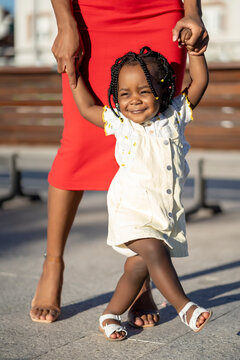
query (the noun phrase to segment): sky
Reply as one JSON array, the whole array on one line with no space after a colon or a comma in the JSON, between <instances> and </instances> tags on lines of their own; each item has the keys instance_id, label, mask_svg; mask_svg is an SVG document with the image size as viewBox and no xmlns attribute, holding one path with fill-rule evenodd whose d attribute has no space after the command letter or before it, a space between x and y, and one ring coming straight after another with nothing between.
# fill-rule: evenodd
<instances>
[{"instance_id":1,"label":"sky","mask_svg":"<svg viewBox=\"0 0 240 360\"><path fill-rule=\"evenodd\" d=\"M14 12L14 0L0 0L0 6L1 6L12 13Z\"/></svg>"}]
</instances>

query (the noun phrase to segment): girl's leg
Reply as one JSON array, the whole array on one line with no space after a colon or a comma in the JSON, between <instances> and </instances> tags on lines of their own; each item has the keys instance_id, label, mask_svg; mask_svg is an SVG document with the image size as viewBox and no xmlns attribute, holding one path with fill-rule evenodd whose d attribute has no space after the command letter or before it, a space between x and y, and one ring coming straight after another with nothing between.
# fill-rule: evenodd
<instances>
[{"instance_id":1,"label":"girl's leg","mask_svg":"<svg viewBox=\"0 0 240 360\"><path fill-rule=\"evenodd\" d=\"M150 279L149 275L148 275L140 291L135 300L131 306L128 312L128 321L132 324L136 325L137 327L141 327L151 325L153 326L158 323L159 319L158 309L156 305L152 296L151 288L150 283Z\"/></svg>"},{"instance_id":2,"label":"girl's leg","mask_svg":"<svg viewBox=\"0 0 240 360\"><path fill-rule=\"evenodd\" d=\"M133 302L141 289L145 280L148 276L148 270L146 264L140 256L134 256L127 259L124 268L124 273L120 279L118 283L112 298L103 313L103 314L109 314L120 315L124 313L129 307ZM110 336L112 339L124 337L125 334L122 332L115 332ZM111 324L119 324L116 320L108 319L103 322L103 326Z\"/></svg>"},{"instance_id":3,"label":"girl's leg","mask_svg":"<svg viewBox=\"0 0 240 360\"><path fill-rule=\"evenodd\" d=\"M47 255L43 265L43 271L37 286L36 292L32 303L32 307L30 313L32 320L37 321L39 320L48 322L52 322L56 320L60 313L60 302L64 268L63 255L66 242L71 227L83 193L83 191L72 191L62 190L49 186L48 199L48 222Z\"/></svg>"},{"instance_id":4,"label":"girl's leg","mask_svg":"<svg viewBox=\"0 0 240 360\"><path fill-rule=\"evenodd\" d=\"M167 246L163 241L151 238L147 239L140 239L132 241L127 244L129 248L140 255L143 259L147 266L150 275L152 279L156 286L162 294L175 308L178 313L179 313L189 300L184 291L182 287L174 267L172 263L170 255ZM196 324L197 327L201 326L210 315L208 312L203 312L198 318ZM196 307L192 306L187 312L187 322L189 323L192 314Z\"/></svg>"}]
</instances>

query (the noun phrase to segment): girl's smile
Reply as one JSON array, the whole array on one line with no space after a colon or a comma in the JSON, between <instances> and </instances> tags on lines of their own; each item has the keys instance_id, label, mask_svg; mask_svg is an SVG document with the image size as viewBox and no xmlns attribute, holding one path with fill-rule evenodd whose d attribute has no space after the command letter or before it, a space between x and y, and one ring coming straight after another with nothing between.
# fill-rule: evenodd
<instances>
[{"instance_id":1,"label":"girl's smile","mask_svg":"<svg viewBox=\"0 0 240 360\"><path fill-rule=\"evenodd\" d=\"M160 101L155 98L150 88L144 73L140 65L136 64L137 65L124 65L120 71L119 75L118 86L118 101L121 113L126 117L134 122L141 124L151 119L158 113L160 105ZM161 93L161 88L157 89L158 93Z\"/></svg>"}]
</instances>

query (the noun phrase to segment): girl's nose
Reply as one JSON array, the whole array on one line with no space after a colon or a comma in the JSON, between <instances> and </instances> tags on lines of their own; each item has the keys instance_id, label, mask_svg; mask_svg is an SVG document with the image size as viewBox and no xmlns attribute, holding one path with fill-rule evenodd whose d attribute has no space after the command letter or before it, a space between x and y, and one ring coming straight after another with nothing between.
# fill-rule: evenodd
<instances>
[{"instance_id":1,"label":"girl's nose","mask_svg":"<svg viewBox=\"0 0 240 360\"><path fill-rule=\"evenodd\" d=\"M138 95L133 95L130 102L132 103L130 104L137 104L141 102L141 100Z\"/></svg>"}]
</instances>

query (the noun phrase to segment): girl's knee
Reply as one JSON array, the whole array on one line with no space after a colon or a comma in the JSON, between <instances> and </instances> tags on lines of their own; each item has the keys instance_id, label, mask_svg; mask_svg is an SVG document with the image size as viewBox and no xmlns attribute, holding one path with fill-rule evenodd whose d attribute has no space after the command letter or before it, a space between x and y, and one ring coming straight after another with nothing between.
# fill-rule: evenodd
<instances>
[{"instance_id":1,"label":"girl's knee","mask_svg":"<svg viewBox=\"0 0 240 360\"><path fill-rule=\"evenodd\" d=\"M169 257L169 252L167 248L167 246L164 242L164 241L156 239L146 239L146 241L142 250L142 256L148 264L150 260L151 264L152 263L156 261L160 261L167 257Z\"/></svg>"},{"instance_id":2,"label":"girl's knee","mask_svg":"<svg viewBox=\"0 0 240 360\"><path fill-rule=\"evenodd\" d=\"M129 257L126 261L124 267L124 272L127 273L137 274L143 276L148 276L148 270L146 265L144 261L141 256L137 255L138 256Z\"/></svg>"}]
</instances>

